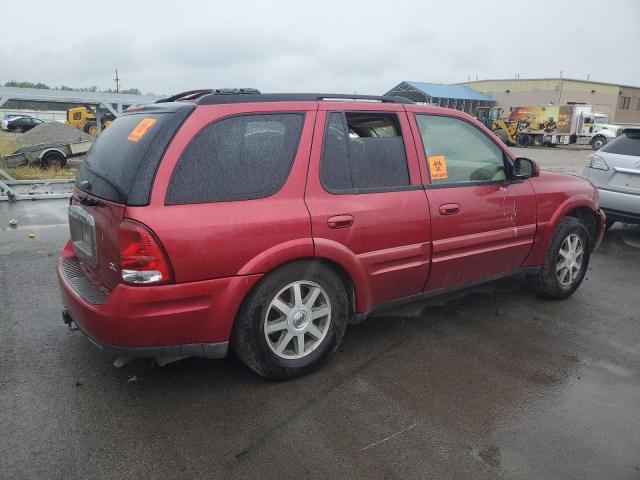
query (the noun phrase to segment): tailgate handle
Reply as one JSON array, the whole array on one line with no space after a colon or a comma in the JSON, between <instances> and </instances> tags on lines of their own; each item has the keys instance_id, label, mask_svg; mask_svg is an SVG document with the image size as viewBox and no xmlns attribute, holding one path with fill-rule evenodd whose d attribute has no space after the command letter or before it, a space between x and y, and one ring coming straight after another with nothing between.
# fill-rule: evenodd
<instances>
[{"instance_id":1,"label":"tailgate handle","mask_svg":"<svg viewBox=\"0 0 640 480\"><path fill-rule=\"evenodd\" d=\"M333 229L344 228L350 227L353 223L354 219L352 215L336 215L338 216L333 216L328 219L327 223L329 227Z\"/></svg>"},{"instance_id":2,"label":"tailgate handle","mask_svg":"<svg viewBox=\"0 0 640 480\"><path fill-rule=\"evenodd\" d=\"M450 204L446 204L440 205L439 209L439 213L442 215L451 215L458 214L460 211L460 205L456 203L448 203Z\"/></svg>"}]
</instances>

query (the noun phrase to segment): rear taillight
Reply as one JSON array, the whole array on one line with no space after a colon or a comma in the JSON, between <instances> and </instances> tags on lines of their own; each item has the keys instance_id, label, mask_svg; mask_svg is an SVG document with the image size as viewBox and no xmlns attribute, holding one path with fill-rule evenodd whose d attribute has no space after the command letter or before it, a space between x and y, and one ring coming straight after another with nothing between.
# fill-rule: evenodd
<instances>
[{"instance_id":1,"label":"rear taillight","mask_svg":"<svg viewBox=\"0 0 640 480\"><path fill-rule=\"evenodd\" d=\"M603 170L608 171L609 167L607 163L604 158L596 154L591 154L587 160L586 166L589 168Z\"/></svg>"},{"instance_id":2,"label":"rear taillight","mask_svg":"<svg viewBox=\"0 0 640 480\"><path fill-rule=\"evenodd\" d=\"M166 284L173 281L172 270L167 256L155 235L144 225L130 220L125 220L120 223L119 234L120 266L122 279L125 283L135 285L151 285Z\"/></svg>"}]
</instances>

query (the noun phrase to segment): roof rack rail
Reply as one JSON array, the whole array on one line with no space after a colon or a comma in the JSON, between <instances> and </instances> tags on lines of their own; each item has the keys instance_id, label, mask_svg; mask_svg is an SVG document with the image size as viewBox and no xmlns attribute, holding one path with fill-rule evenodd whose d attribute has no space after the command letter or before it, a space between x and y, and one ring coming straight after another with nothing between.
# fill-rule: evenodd
<instances>
[{"instance_id":1,"label":"roof rack rail","mask_svg":"<svg viewBox=\"0 0 640 480\"><path fill-rule=\"evenodd\" d=\"M238 103L271 102L300 101L363 101L387 103L410 104L414 102L406 98L398 96L381 96L367 95L345 94L292 93L271 93L265 94L257 92L235 92L223 95L212 91L210 94L205 93L199 96L197 103L201 105ZM236 95L232 93L245 93L242 95Z\"/></svg>"},{"instance_id":2,"label":"roof rack rail","mask_svg":"<svg viewBox=\"0 0 640 480\"><path fill-rule=\"evenodd\" d=\"M260 94L260 90L253 88L223 88L219 89L199 89L182 92L169 97L158 100L154 103L162 103L173 102L179 100L194 100L206 95L225 95L248 94Z\"/></svg>"}]
</instances>

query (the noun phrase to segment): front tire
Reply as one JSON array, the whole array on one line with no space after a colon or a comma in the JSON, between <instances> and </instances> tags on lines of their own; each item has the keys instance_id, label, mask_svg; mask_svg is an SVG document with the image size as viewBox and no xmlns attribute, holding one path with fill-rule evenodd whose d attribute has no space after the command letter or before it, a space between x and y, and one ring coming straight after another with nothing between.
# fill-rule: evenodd
<instances>
[{"instance_id":1,"label":"front tire","mask_svg":"<svg viewBox=\"0 0 640 480\"><path fill-rule=\"evenodd\" d=\"M242 362L259 375L274 380L290 379L310 373L319 367L328 354L336 349L343 337L349 315L349 302L344 283L334 271L319 262L312 261L288 264L267 275L246 298L241 308L233 328L231 343L234 352Z\"/></svg>"},{"instance_id":2,"label":"front tire","mask_svg":"<svg viewBox=\"0 0 640 480\"><path fill-rule=\"evenodd\" d=\"M541 296L552 299L563 299L569 297L582 283L588 267L590 256L590 237L583 223L573 217L565 217L559 223L554 233L540 271L530 278L530 283L533 288Z\"/></svg>"},{"instance_id":3,"label":"front tire","mask_svg":"<svg viewBox=\"0 0 640 480\"><path fill-rule=\"evenodd\" d=\"M532 141L532 139L531 135L527 134L520 134L517 139L519 145L523 147L527 147L531 145Z\"/></svg>"},{"instance_id":4,"label":"front tire","mask_svg":"<svg viewBox=\"0 0 640 480\"><path fill-rule=\"evenodd\" d=\"M598 150L608 143L606 138L601 136L597 136L592 139L591 144L593 150Z\"/></svg>"}]
</instances>

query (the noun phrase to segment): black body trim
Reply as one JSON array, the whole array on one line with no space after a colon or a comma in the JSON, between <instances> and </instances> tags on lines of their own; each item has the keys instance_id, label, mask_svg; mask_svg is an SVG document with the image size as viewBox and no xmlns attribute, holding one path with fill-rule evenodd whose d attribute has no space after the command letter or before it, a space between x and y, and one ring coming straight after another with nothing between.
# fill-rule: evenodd
<instances>
[{"instance_id":1,"label":"black body trim","mask_svg":"<svg viewBox=\"0 0 640 480\"><path fill-rule=\"evenodd\" d=\"M601 209L605 212L607 220L618 221L624 223L634 223L632 224L640 223L640 214L636 214L627 212L623 212L618 210L614 210L601 207Z\"/></svg>"},{"instance_id":2,"label":"black body trim","mask_svg":"<svg viewBox=\"0 0 640 480\"><path fill-rule=\"evenodd\" d=\"M357 324L365 320L371 314L382 309L425 300L442 295L462 290L500 279L516 275L533 275L539 272L541 267L520 267L520 268L506 272L490 276L480 280L472 282L420 293L410 296L374 305L371 309L366 312L360 313L356 313L349 323L353 324Z\"/></svg>"}]
</instances>

